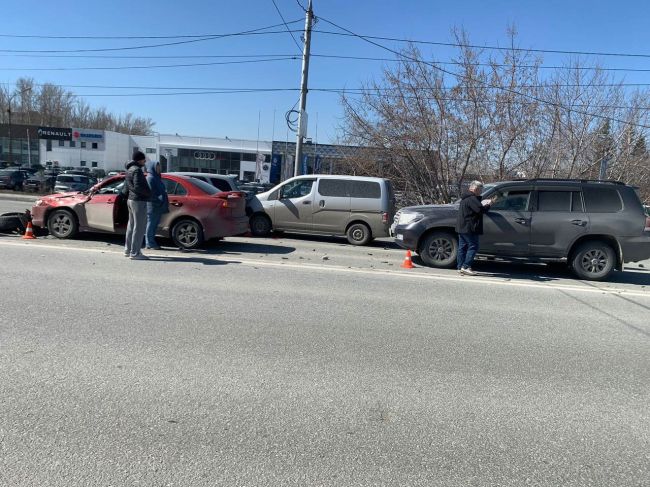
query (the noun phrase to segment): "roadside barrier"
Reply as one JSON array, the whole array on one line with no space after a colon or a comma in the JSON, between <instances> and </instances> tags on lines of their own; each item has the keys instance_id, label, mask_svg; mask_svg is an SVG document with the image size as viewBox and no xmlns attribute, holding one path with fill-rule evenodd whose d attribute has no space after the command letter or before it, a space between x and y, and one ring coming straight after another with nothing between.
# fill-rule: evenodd
<instances>
[{"instance_id":1,"label":"roadside barrier","mask_svg":"<svg viewBox=\"0 0 650 487\"><path fill-rule=\"evenodd\" d=\"M31 221L28 221L27 224L26 228L25 233L22 237L22 239L36 239L33 232L33 227Z\"/></svg>"},{"instance_id":2,"label":"roadside barrier","mask_svg":"<svg viewBox=\"0 0 650 487\"><path fill-rule=\"evenodd\" d=\"M405 258L402 264L401 263L401 267L407 269L411 269L415 268L415 267L412 262L412 255L410 250L408 250L407 249Z\"/></svg>"}]
</instances>

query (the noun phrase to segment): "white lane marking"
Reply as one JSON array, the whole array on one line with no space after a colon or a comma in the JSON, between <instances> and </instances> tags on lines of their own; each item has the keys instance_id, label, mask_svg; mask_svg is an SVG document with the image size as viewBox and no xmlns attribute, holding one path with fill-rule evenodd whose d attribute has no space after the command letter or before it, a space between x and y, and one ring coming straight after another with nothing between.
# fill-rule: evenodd
<instances>
[{"instance_id":1,"label":"white lane marking","mask_svg":"<svg viewBox=\"0 0 650 487\"><path fill-rule=\"evenodd\" d=\"M231 258L222 255L204 254L162 253L156 253L148 252L147 255L160 258L171 257L184 259L203 258L252 266L286 268L301 270L308 270L380 276L410 278L414 279L459 282L469 285L473 284L480 285L494 285L551 290L559 290L589 293L632 296L650 298L650 293L636 292L621 288L602 288L549 283L545 284L528 282L504 280L479 275L475 277L448 276L437 274L419 274L415 272L375 269L363 269L338 266L325 266L314 264L296 264L285 262L275 262L253 259ZM43 249L109 254L122 255L122 250L117 251L113 250L56 245L31 241L25 242L20 241L14 242L0 241L0 245L19 247L36 247Z\"/></svg>"}]
</instances>

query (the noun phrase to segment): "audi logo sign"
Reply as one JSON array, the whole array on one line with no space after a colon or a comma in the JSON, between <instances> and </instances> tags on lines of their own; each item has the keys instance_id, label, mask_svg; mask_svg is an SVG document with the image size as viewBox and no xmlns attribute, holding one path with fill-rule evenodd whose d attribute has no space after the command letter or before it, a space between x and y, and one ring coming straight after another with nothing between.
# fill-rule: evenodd
<instances>
[{"instance_id":1,"label":"audi logo sign","mask_svg":"<svg viewBox=\"0 0 650 487\"><path fill-rule=\"evenodd\" d=\"M213 152L209 152L195 151L193 155L195 159L210 160L215 160L217 155Z\"/></svg>"}]
</instances>

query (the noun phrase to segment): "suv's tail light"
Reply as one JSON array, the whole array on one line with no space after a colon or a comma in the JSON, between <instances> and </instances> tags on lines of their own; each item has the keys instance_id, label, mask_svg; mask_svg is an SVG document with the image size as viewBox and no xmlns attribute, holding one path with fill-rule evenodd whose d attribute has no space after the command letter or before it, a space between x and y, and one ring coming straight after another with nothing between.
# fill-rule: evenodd
<instances>
[{"instance_id":1,"label":"suv's tail light","mask_svg":"<svg viewBox=\"0 0 650 487\"><path fill-rule=\"evenodd\" d=\"M382 223L384 223L384 224L389 222L389 214L387 212L383 212L382 215Z\"/></svg>"}]
</instances>

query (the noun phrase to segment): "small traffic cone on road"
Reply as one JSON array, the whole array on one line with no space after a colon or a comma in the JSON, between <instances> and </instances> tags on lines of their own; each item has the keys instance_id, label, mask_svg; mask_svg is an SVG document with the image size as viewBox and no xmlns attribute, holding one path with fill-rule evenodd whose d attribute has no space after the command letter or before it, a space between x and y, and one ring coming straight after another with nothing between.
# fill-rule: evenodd
<instances>
[{"instance_id":1,"label":"small traffic cone on road","mask_svg":"<svg viewBox=\"0 0 650 487\"><path fill-rule=\"evenodd\" d=\"M412 262L412 258L411 251L407 249L405 258L402 264L401 263L401 267L407 269L411 269L415 268L415 267Z\"/></svg>"},{"instance_id":2,"label":"small traffic cone on road","mask_svg":"<svg viewBox=\"0 0 650 487\"><path fill-rule=\"evenodd\" d=\"M27 222L27 226L24 234L21 239L36 239L35 235L34 237L33 229L31 221Z\"/></svg>"}]
</instances>

